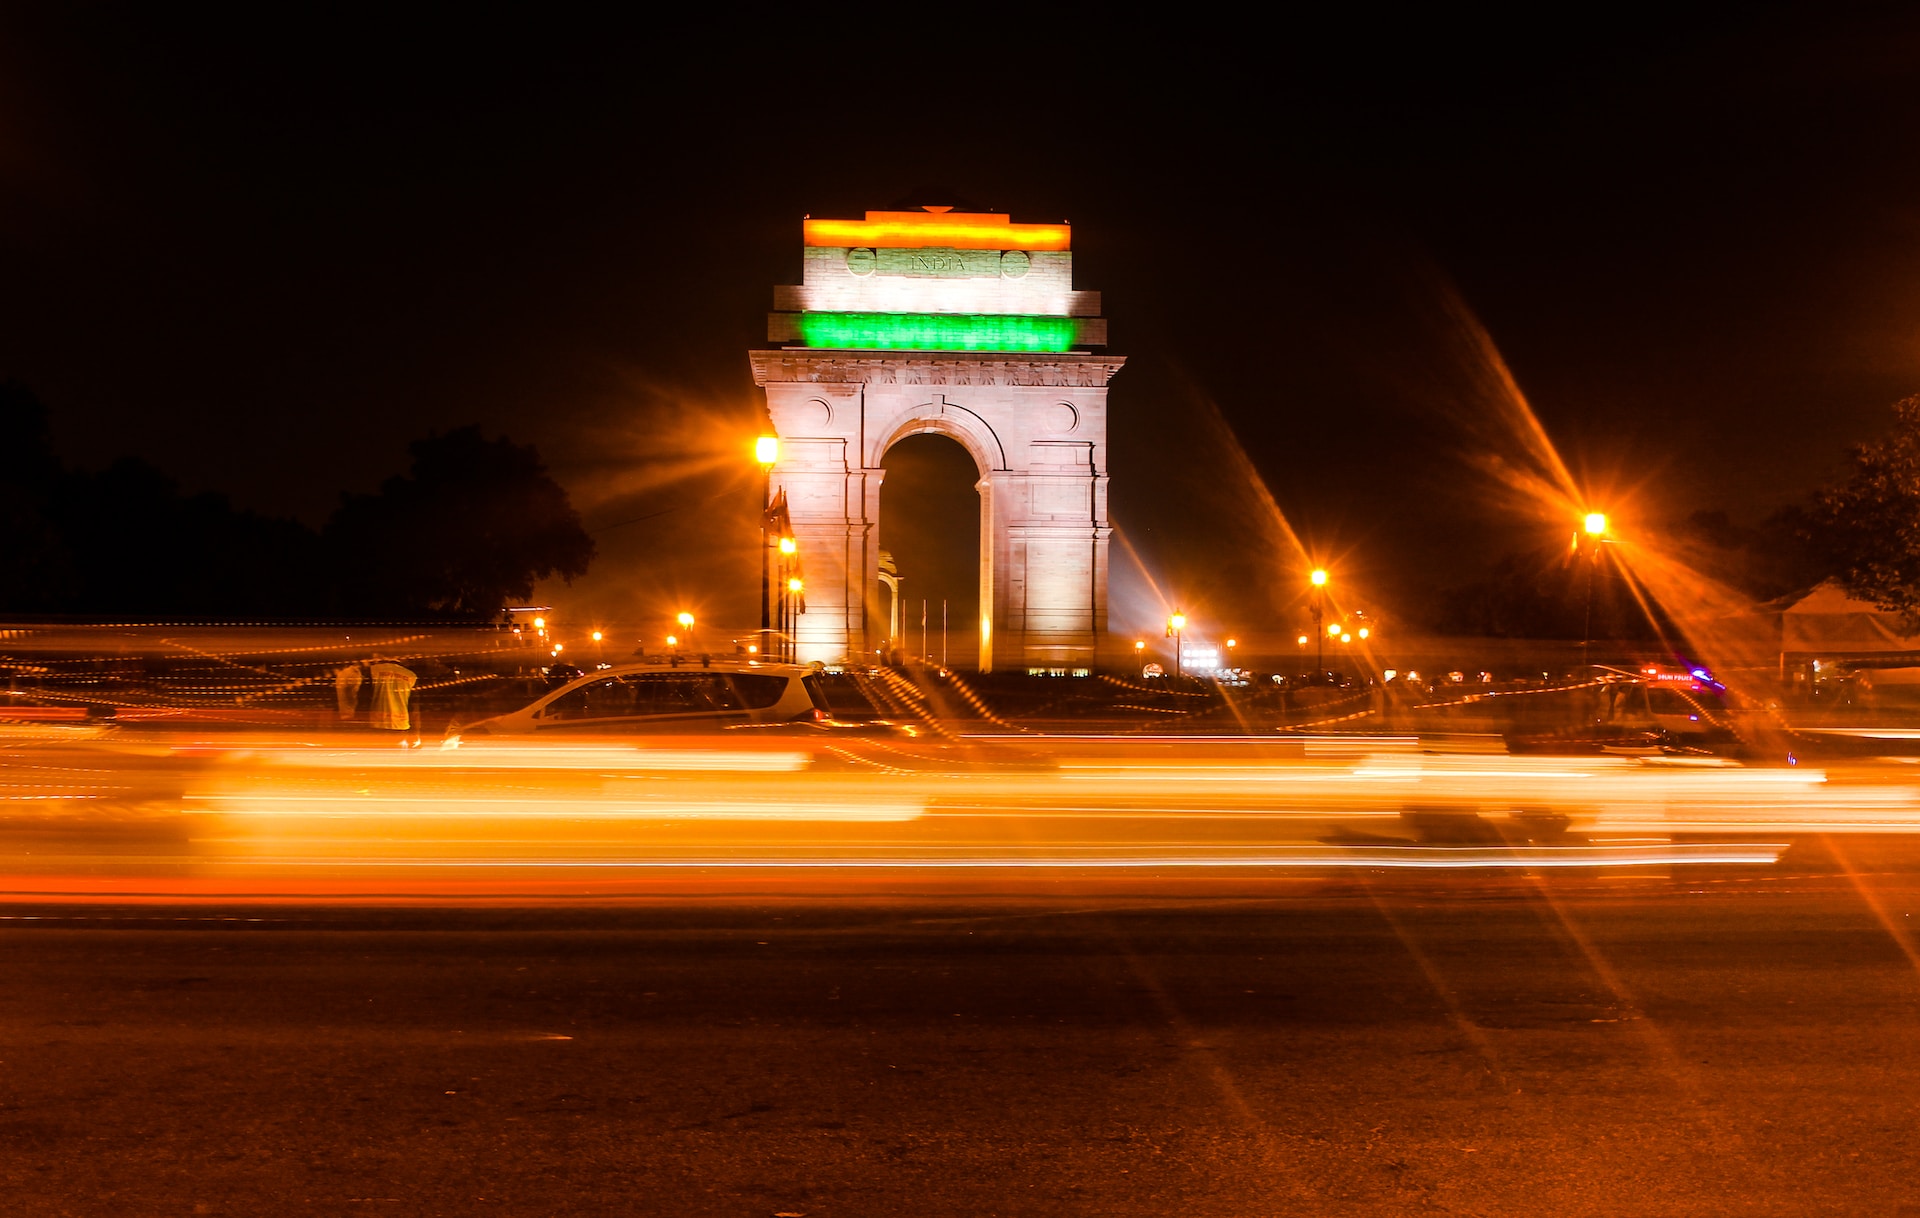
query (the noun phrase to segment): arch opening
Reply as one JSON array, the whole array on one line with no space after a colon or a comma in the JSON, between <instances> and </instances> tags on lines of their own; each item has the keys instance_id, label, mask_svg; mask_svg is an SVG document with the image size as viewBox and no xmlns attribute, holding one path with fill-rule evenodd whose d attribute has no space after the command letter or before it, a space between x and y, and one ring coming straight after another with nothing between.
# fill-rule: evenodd
<instances>
[{"instance_id":1,"label":"arch opening","mask_svg":"<svg viewBox=\"0 0 1920 1218\"><path fill-rule=\"evenodd\" d=\"M942 603L946 604L945 663L955 667L976 668L979 661L983 573L981 472L974 455L955 438L932 431L904 436L890 445L881 458L886 473L880 488L879 549L891 559L897 582L899 634L890 645L904 655L923 656L938 664L943 658ZM874 589L880 624L889 624L895 590L883 582Z\"/></svg>"}]
</instances>

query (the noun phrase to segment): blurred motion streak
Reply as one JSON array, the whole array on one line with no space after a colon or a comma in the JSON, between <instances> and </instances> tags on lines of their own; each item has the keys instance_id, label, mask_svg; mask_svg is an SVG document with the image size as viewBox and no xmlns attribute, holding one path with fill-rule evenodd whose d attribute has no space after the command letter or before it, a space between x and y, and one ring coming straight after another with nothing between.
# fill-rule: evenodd
<instances>
[{"instance_id":1,"label":"blurred motion streak","mask_svg":"<svg viewBox=\"0 0 1920 1218\"><path fill-rule=\"evenodd\" d=\"M566 877L625 876L644 894L648 876L803 875L834 891L867 874L898 883L915 873L992 876L1107 873L1145 878L1316 871L1497 869L1536 875L1569 869L1773 864L1800 834L1920 832L1913 767L1875 758L1793 768L1754 767L1723 759L1437 752L1412 737L1113 737L1019 734L945 742L753 733L569 742L481 740L458 747L373 747L363 735L78 729L10 737L4 743L0 861L6 892L113 892L136 880L238 893L299 890L329 900L463 883L496 896L553 891ZM886 769L855 764L873 754Z\"/></svg>"}]
</instances>

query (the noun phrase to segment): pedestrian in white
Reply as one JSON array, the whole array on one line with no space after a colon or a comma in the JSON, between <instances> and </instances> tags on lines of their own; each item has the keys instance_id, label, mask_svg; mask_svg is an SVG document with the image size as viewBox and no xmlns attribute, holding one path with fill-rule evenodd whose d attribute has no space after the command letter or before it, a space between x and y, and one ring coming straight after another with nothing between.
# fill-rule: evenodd
<instances>
[{"instance_id":1,"label":"pedestrian in white","mask_svg":"<svg viewBox=\"0 0 1920 1218\"><path fill-rule=\"evenodd\" d=\"M378 729L408 732L411 728L409 709L410 696L417 679L415 673L394 661L378 658L371 664L372 704L369 716L369 726Z\"/></svg>"}]
</instances>

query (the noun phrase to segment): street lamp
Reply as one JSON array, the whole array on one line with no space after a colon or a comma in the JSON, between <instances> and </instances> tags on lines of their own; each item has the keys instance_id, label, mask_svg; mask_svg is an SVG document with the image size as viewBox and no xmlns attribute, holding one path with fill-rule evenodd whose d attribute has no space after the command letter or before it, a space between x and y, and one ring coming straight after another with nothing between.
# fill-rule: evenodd
<instances>
[{"instance_id":1,"label":"street lamp","mask_svg":"<svg viewBox=\"0 0 1920 1218\"><path fill-rule=\"evenodd\" d=\"M1585 539L1583 547L1582 533L1576 533L1573 539L1573 549L1578 555L1584 547L1587 565L1582 650L1583 668L1590 667L1590 653L1594 575L1600 545L1608 541L1609 521L1605 513L1589 512L1583 517L1582 528Z\"/></svg>"},{"instance_id":2,"label":"street lamp","mask_svg":"<svg viewBox=\"0 0 1920 1218\"><path fill-rule=\"evenodd\" d=\"M1187 619L1183 612L1177 610L1168 618L1166 635L1175 639L1176 678L1183 676L1181 636L1187 624Z\"/></svg>"},{"instance_id":3,"label":"street lamp","mask_svg":"<svg viewBox=\"0 0 1920 1218\"><path fill-rule=\"evenodd\" d=\"M763 487L761 525L761 546L762 566L760 627L762 649L764 652L771 626L771 556L769 551L768 520L770 509L770 471L779 460L779 441L775 435L763 435L757 438L755 445L755 458L763 472Z\"/></svg>"},{"instance_id":4,"label":"street lamp","mask_svg":"<svg viewBox=\"0 0 1920 1218\"><path fill-rule=\"evenodd\" d=\"M777 541L778 567L775 577L778 602L775 618L775 631L780 641L778 645L781 655L790 661L793 657L794 608L788 585L788 577L792 575L798 548L797 539L783 534Z\"/></svg>"},{"instance_id":5,"label":"street lamp","mask_svg":"<svg viewBox=\"0 0 1920 1218\"><path fill-rule=\"evenodd\" d=\"M1320 671L1324 671L1324 637L1322 633L1322 625L1324 614L1324 591L1329 579L1326 569L1315 568L1310 574L1310 583L1313 589L1310 607L1316 639L1316 681Z\"/></svg>"}]
</instances>

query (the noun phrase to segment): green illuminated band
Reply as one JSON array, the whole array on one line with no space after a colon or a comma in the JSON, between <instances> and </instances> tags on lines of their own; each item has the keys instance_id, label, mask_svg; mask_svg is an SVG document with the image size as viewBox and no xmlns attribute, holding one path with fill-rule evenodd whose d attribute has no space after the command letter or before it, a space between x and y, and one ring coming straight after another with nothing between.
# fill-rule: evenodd
<instances>
[{"instance_id":1,"label":"green illuminated band","mask_svg":"<svg viewBox=\"0 0 1920 1218\"><path fill-rule=\"evenodd\" d=\"M797 317L798 335L807 346L821 348L1051 352L1067 352L1079 341L1091 343L1099 340L1081 338L1081 319L1054 316L973 314L907 314L860 312L802 312Z\"/></svg>"}]
</instances>

